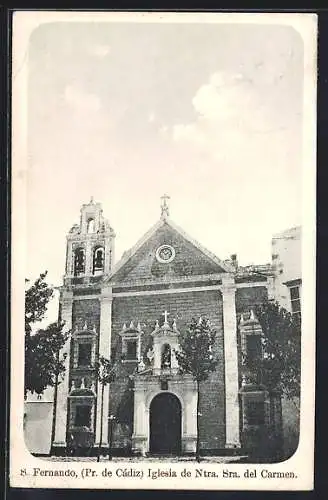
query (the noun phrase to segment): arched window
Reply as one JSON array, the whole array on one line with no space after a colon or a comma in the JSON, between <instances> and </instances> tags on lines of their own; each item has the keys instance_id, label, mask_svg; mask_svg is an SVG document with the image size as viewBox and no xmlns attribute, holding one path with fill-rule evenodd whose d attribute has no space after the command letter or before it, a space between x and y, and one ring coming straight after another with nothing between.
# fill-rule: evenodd
<instances>
[{"instance_id":1,"label":"arched window","mask_svg":"<svg viewBox=\"0 0 328 500\"><path fill-rule=\"evenodd\" d=\"M78 276L84 274L85 270L85 258L84 249L82 248L77 248L74 253L74 276Z\"/></svg>"},{"instance_id":2,"label":"arched window","mask_svg":"<svg viewBox=\"0 0 328 500\"><path fill-rule=\"evenodd\" d=\"M167 368L171 368L171 348L169 344L164 344L162 348L161 363L161 368L163 369Z\"/></svg>"},{"instance_id":3,"label":"arched window","mask_svg":"<svg viewBox=\"0 0 328 500\"><path fill-rule=\"evenodd\" d=\"M102 247L97 247L94 249L93 256L93 274L98 274L104 271L104 248Z\"/></svg>"},{"instance_id":4,"label":"arched window","mask_svg":"<svg viewBox=\"0 0 328 500\"><path fill-rule=\"evenodd\" d=\"M91 219L88 219L87 224L87 232L88 234L96 232L95 231L95 223L93 218L89 218Z\"/></svg>"}]
</instances>

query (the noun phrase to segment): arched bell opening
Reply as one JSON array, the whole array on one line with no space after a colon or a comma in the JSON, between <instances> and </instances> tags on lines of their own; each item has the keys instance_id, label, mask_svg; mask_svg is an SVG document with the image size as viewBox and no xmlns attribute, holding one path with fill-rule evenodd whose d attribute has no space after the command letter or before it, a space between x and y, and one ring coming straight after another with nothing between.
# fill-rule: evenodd
<instances>
[{"instance_id":1,"label":"arched bell opening","mask_svg":"<svg viewBox=\"0 0 328 500\"><path fill-rule=\"evenodd\" d=\"M94 233L95 231L95 222L93 218L89 218L87 222L87 233L90 234Z\"/></svg>"},{"instance_id":2,"label":"arched bell opening","mask_svg":"<svg viewBox=\"0 0 328 500\"><path fill-rule=\"evenodd\" d=\"M94 249L93 254L93 267L92 271L94 275L100 274L103 273L104 269L104 263L105 257L104 248L100 246L99 246Z\"/></svg>"},{"instance_id":3,"label":"arched bell opening","mask_svg":"<svg viewBox=\"0 0 328 500\"><path fill-rule=\"evenodd\" d=\"M85 253L84 248L80 247L75 249L74 254L74 276L79 276L84 274L85 272Z\"/></svg>"}]
</instances>

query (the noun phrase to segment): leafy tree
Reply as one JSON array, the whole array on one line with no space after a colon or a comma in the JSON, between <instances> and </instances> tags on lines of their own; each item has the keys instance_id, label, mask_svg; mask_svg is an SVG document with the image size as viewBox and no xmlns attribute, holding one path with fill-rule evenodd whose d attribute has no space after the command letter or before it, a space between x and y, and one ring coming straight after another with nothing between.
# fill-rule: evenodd
<instances>
[{"instance_id":1,"label":"leafy tree","mask_svg":"<svg viewBox=\"0 0 328 500\"><path fill-rule=\"evenodd\" d=\"M101 400L100 423L100 428L99 447L97 459L98 463L100 461L101 447L102 443L103 429L103 417L104 395L104 390L106 386L115 380L116 376L116 365L115 361L112 361L103 356L100 356L96 364L96 377L101 386ZM111 435L110 440L109 446L110 448L109 453L109 459L111 459Z\"/></svg>"},{"instance_id":2,"label":"leafy tree","mask_svg":"<svg viewBox=\"0 0 328 500\"><path fill-rule=\"evenodd\" d=\"M48 285L46 281L47 272L41 274L36 280L25 292L25 396L28 390L40 394L49 386L56 386L60 376L65 371L64 362L65 358L60 356L60 350L64 345L68 337L68 333L63 332L64 322L55 322L42 329L32 332L34 325L44 319L48 304L53 295L53 288Z\"/></svg>"},{"instance_id":3,"label":"leafy tree","mask_svg":"<svg viewBox=\"0 0 328 500\"><path fill-rule=\"evenodd\" d=\"M254 308L255 318L259 323L262 329L261 344L261 351L255 355L242 356L242 370L248 382L256 384L268 391L270 415L270 422L274 422L275 414L275 403L283 395L293 403L297 410L299 410L300 382L301 370L301 329L300 318L291 314L274 301L267 301ZM267 429L266 442L265 446L255 452L257 454L255 460L274 461L281 461L284 457L282 434L281 429L272 426Z\"/></svg>"},{"instance_id":4,"label":"leafy tree","mask_svg":"<svg viewBox=\"0 0 328 500\"><path fill-rule=\"evenodd\" d=\"M48 387L52 387L56 385L60 376L65 370L65 355L60 356L60 352L68 337L68 333L63 332L64 323L58 322L54 322L44 329L40 329L34 334L26 336L25 341L25 395L28 391L40 394Z\"/></svg>"},{"instance_id":5,"label":"leafy tree","mask_svg":"<svg viewBox=\"0 0 328 500\"><path fill-rule=\"evenodd\" d=\"M244 365L248 371L248 376L254 377L254 381L261 384L267 388L270 393L276 391L285 395L289 400L294 400L300 396L301 358L301 329L300 318L293 315L283 308L277 302L267 301L253 309L263 331L262 346L263 357L251 360L246 356L244 360Z\"/></svg>"},{"instance_id":6,"label":"leafy tree","mask_svg":"<svg viewBox=\"0 0 328 500\"><path fill-rule=\"evenodd\" d=\"M26 336L30 335L32 331L32 325L37 322L39 322L43 319L46 312L49 301L52 297L54 292L52 288L47 284L45 280L47 275L47 271L41 274L32 285L25 292L25 332ZM29 284L29 280L26 279L25 282Z\"/></svg>"},{"instance_id":7,"label":"leafy tree","mask_svg":"<svg viewBox=\"0 0 328 500\"><path fill-rule=\"evenodd\" d=\"M200 406L200 383L207 380L211 372L215 371L218 361L214 359L212 351L215 342L216 332L211 327L208 320L202 318L198 321L193 317L187 330L180 333L179 348L175 353L180 369L181 374L191 374L197 385L197 431L196 454L196 460L200 462L200 443L199 428Z\"/></svg>"}]
</instances>

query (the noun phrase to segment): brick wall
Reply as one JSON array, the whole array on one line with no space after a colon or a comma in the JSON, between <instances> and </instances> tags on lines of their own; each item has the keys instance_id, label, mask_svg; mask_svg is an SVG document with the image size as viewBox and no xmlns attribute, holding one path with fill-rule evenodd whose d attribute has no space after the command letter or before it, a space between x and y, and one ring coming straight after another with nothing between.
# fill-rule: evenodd
<instances>
[{"instance_id":1,"label":"brick wall","mask_svg":"<svg viewBox=\"0 0 328 500\"><path fill-rule=\"evenodd\" d=\"M124 377L124 366L122 371L114 382L110 385L109 400L109 412L114 414L116 418L115 422L113 425L113 438L112 443L115 448L131 448L131 440L133 429L134 407L133 391L131 382L128 377Z\"/></svg>"},{"instance_id":2,"label":"brick wall","mask_svg":"<svg viewBox=\"0 0 328 500\"><path fill-rule=\"evenodd\" d=\"M267 299L268 295L266 286L259 286L255 287L250 287L237 289L236 296L236 307L237 313L247 312L256 305L263 303Z\"/></svg>"},{"instance_id":3,"label":"brick wall","mask_svg":"<svg viewBox=\"0 0 328 500\"><path fill-rule=\"evenodd\" d=\"M82 329L86 321L88 327L92 329L95 325L97 332L99 332L100 322L100 301L96 298L94 299L88 299L74 300L73 304L72 317L72 325L74 330L76 326Z\"/></svg>"},{"instance_id":4,"label":"brick wall","mask_svg":"<svg viewBox=\"0 0 328 500\"><path fill-rule=\"evenodd\" d=\"M222 272L221 268L212 261L186 240L178 233L166 224L165 224L156 231L156 232L136 253L127 263L115 276L115 281L121 281L139 279L155 278L174 276L181 276L209 274ZM157 261L155 256L157 248L164 244L168 244L174 247L176 254L174 260L170 263L166 263L162 264Z\"/></svg>"},{"instance_id":5,"label":"brick wall","mask_svg":"<svg viewBox=\"0 0 328 500\"><path fill-rule=\"evenodd\" d=\"M128 325L132 319L136 323L140 321L144 334L144 345L148 341L149 335L153 330L157 318L162 324L163 320L162 312L166 309L169 313L169 322L176 318L178 330L185 329L194 315L197 319L200 315L209 319L213 327L217 332L217 340L214 352L220 360L217 369L201 387L201 410L202 416L200 424L200 440L204 448L223 448L225 443L225 404L224 371L222 300L219 291L201 291L197 292L191 292L157 295L126 297L114 297L112 308L112 344L119 342L118 338L124 322ZM111 391L114 405L118 406L120 397L126 389L126 385L115 384ZM132 363L126 363L125 367L127 374L132 371Z\"/></svg>"},{"instance_id":6,"label":"brick wall","mask_svg":"<svg viewBox=\"0 0 328 500\"><path fill-rule=\"evenodd\" d=\"M94 299L77 299L73 301L72 314L72 327L74 332L76 327L82 330L86 323L87 327L92 330L95 326L97 332L95 340L95 356L97 360L99 345L100 315L100 301L96 298ZM69 386L73 380L76 387L80 387L81 382L83 377L86 388L90 388L95 379L94 370L92 367L74 367L74 357L75 347L78 341L75 339L71 339L70 359L70 363ZM89 343L93 341L93 337L90 337Z\"/></svg>"},{"instance_id":7,"label":"brick wall","mask_svg":"<svg viewBox=\"0 0 328 500\"><path fill-rule=\"evenodd\" d=\"M240 317L242 313L247 313L257 305L259 305L265 301L268 296L268 292L266 286L260 287L250 287L237 289L236 296L237 327L238 358L239 374L239 381L241 384L241 376L242 354L241 350L242 348L242 342L239 327L239 323Z\"/></svg>"},{"instance_id":8,"label":"brick wall","mask_svg":"<svg viewBox=\"0 0 328 500\"><path fill-rule=\"evenodd\" d=\"M112 307L112 346L117 345L119 355L121 347L119 333L122 329L123 323L129 324L132 320L135 324L139 321L144 332L142 344L142 353L146 351L156 321L163 322L162 314L166 309L169 313L169 323L176 319L178 330L186 329L191 318L200 316L207 317L217 332L217 339L214 351L219 360L217 370L210 376L209 380L201 384L201 400L200 439L202 447L208 449L223 448L225 444L225 398L224 375L224 351L222 297L219 291L194 291L190 292L155 295L145 295L126 297L114 297ZM132 407L129 397L129 377L136 367L135 363L120 364L120 373L117 381L110 386L110 410L119 415L118 421L115 425L114 446L120 447L129 444L132 430L133 414L133 407L131 411L131 415L127 417L127 409ZM73 304L73 311L72 324L82 328L86 321L89 328L95 326L98 333L100 326L100 301L96 299L75 300ZM238 314L249 309L262 302L267 296L267 290L265 286L238 289L236 295L236 306Z\"/></svg>"}]
</instances>

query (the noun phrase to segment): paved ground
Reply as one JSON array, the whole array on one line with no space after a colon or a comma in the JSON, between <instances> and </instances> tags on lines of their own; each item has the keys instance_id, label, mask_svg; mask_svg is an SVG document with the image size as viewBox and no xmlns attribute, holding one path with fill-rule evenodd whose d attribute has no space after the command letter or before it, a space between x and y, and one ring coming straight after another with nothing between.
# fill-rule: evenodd
<instances>
[{"instance_id":1,"label":"paved ground","mask_svg":"<svg viewBox=\"0 0 328 500\"><path fill-rule=\"evenodd\" d=\"M112 461L113 463L118 462L148 462L152 463L165 462L171 463L178 462L195 462L195 459L190 457L164 457L160 458L156 457L113 457ZM218 457L213 456L209 457L202 457L201 460L202 463L229 463L238 462L247 458L246 456L222 456ZM96 462L98 457L59 457L53 456L51 457L42 457L45 461L62 462ZM101 457L100 462L108 462L108 457Z\"/></svg>"}]
</instances>

